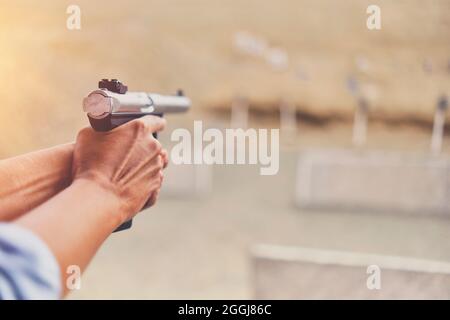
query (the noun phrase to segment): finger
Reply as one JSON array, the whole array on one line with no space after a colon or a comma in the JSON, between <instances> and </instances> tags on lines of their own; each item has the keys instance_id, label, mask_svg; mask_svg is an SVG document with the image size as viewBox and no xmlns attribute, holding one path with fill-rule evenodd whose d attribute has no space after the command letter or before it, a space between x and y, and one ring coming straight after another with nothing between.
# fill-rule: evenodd
<instances>
[{"instance_id":1,"label":"finger","mask_svg":"<svg viewBox=\"0 0 450 320\"><path fill-rule=\"evenodd\" d=\"M151 158L155 157L156 155L160 155L162 150L162 146L160 142L156 139L151 136L149 136L147 140L147 145L148 149L152 151L152 152L150 155Z\"/></svg>"},{"instance_id":2,"label":"finger","mask_svg":"<svg viewBox=\"0 0 450 320\"><path fill-rule=\"evenodd\" d=\"M127 130L129 128L142 129L146 132L152 133L160 131L164 129L166 124L166 120L160 117L151 115L147 115L133 120L115 128L107 133L123 130Z\"/></svg>"},{"instance_id":3,"label":"finger","mask_svg":"<svg viewBox=\"0 0 450 320\"><path fill-rule=\"evenodd\" d=\"M143 177L149 181L154 180L156 175L159 175L159 173L163 168L163 160L160 154L158 154L154 157L149 159L142 163L138 166L134 167L126 173L126 177L122 178L124 183L129 183L133 179L140 178L138 177Z\"/></svg>"},{"instance_id":4,"label":"finger","mask_svg":"<svg viewBox=\"0 0 450 320\"><path fill-rule=\"evenodd\" d=\"M148 115L135 120L133 120L143 124L149 132L153 133L161 131L165 128L166 122L164 118L156 116L150 115Z\"/></svg>"},{"instance_id":5,"label":"finger","mask_svg":"<svg viewBox=\"0 0 450 320\"><path fill-rule=\"evenodd\" d=\"M163 160L164 166L163 164L163 168L166 168L169 162L169 160L168 153L166 149L163 149L160 154L161 154Z\"/></svg>"},{"instance_id":6,"label":"finger","mask_svg":"<svg viewBox=\"0 0 450 320\"><path fill-rule=\"evenodd\" d=\"M151 199L152 206L155 205L159 197L160 191L160 189L157 190L152 194Z\"/></svg>"},{"instance_id":7,"label":"finger","mask_svg":"<svg viewBox=\"0 0 450 320\"><path fill-rule=\"evenodd\" d=\"M148 174L151 177L155 177L153 176L159 175L163 168L163 160L161 156L162 155L157 155L156 157L151 160L150 166Z\"/></svg>"},{"instance_id":8,"label":"finger","mask_svg":"<svg viewBox=\"0 0 450 320\"><path fill-rule=\"evenodd\" d=\"M159 197L159 194L160 190L159 189L155 191L150 195L150 196L147 201L144 207L145 208L147 208L153 206L157 201Z\"/></svg>"}]
</instances>

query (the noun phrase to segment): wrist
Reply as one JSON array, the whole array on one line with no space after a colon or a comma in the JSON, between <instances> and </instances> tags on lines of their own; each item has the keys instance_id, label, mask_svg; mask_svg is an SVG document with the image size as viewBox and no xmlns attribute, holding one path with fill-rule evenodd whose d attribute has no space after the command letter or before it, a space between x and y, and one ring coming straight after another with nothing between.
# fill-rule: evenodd
<instances>
[{"instance_id":1,"label":"wrist","mask_svg":"<svg viewBox=\"0 0 450 320\"><path fill-rule=\"evenodd\" d=\"M119 194L116 187L110 179L106 176L100 172L94 170L90 170L88 171L84 171L84 172L80 174L76 174L73 178L73 182L78 181L86 181L90 183L99 187L105 191L110 192L118 196Z\"/></svg>"},{"instance_id":2,"label":"wrist","mask_svg":"<svg viewBox=\"0 0 450 320\"><path fill-rule=\"evenodd\" d=\"M105 218L111 223L111 227L114 229L127 220L126 214L124 214L123 205L121 199L114 189L102 179L87 177L83 176L84 177L77 177L72 183L71 187L83 190L83 193L92 201L94 206L98 207L97 213L105 213Z\"/></svg>"}]
</instances>

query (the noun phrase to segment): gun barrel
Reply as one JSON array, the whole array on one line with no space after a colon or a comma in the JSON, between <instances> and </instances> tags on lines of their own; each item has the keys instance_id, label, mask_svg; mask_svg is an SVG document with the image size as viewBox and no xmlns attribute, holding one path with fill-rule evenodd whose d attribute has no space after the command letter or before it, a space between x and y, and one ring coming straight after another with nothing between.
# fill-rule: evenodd
<instances>
[{"instance_id":1,"label":"gun barrel","mask_svg":"<svg viewBox=\"0 0 450 320\"><path fill-rule=\"evenodd\" d=\"M190 99L184 96L172 95L165 95L155 94L149 93L148 96L153 103L152 105L155 109L154 113L179 112L183 112L187 111L190 107L191 103Z\"/></svg>"},{"instance_id":2,"label":"gun barrel","mask_svg":"<svg viewBox=\"0 0 450 320\"><path fill-rule=\"evenodd\" d=\"M124 94L115 93L104 89L99 89L90 93L83 101L83 109L90 117L97 118L101 118L105 117L109 114L135 113L140 114L150 114L154 113L158 114L187 111L191 107L191 102L189 98L179 95L162 95L153 93L137 92L128 92Z\"/></svg>"}]
</instances>

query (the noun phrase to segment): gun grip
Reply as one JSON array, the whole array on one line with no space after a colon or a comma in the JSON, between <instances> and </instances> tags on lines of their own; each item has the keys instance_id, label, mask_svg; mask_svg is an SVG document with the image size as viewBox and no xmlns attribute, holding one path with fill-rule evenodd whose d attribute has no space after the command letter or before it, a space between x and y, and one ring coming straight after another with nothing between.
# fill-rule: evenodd
<instances>
[{"instance_id":1,"label":"gun grip","mask_svg":"<svg viewBox=\"0 0 450 320\"><path fill-rule=\"evenodd\" d=\"M88 116L91 127L96 131L104 132L109 131L119 126L128 122L146 115L147 114L123 114L115 115L109 114L106 118L98 119L92 118ZM115 230L112 232L117 232L125 230L131 228L132 224L132 218L122 224ZM153 114L153 115L161 117L164 115L162 114ZM152 134L157 140L157 134L156 132ZM141 210L145 209L147 206L147 202L146 204Z\"/></svg>"}]
</instances>

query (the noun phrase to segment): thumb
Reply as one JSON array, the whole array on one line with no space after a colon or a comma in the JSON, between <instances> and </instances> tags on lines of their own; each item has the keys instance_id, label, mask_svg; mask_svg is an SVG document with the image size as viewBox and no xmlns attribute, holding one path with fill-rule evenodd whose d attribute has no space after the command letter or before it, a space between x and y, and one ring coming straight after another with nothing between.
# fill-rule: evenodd
<instances>
[{"instance_id":1,"label":"thumb","mask_svg":"<svg viewBox=\"0 0 450 320\"><path fill-rule=\"evenodd\" d=\"M143 125L148 131L152 133L161 131L165 128L166 124L166 120L164 118L157 116L152 115L149 115L136 119L130 122L136 122L135 125Z\"/></svg>"}]
</instances>

